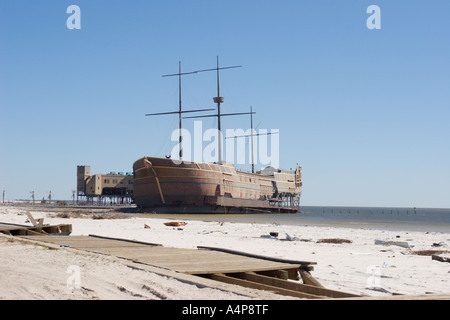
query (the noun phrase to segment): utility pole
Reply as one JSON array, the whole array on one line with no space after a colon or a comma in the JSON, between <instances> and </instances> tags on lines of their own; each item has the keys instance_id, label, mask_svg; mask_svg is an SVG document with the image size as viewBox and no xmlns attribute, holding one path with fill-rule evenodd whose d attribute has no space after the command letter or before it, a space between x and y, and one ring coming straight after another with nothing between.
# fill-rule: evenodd
<instances>
[{"instance_id":1,"label":"utility pole","mask_svg":"<svg viewBox=\"0 0 450 320\"><path fill-rule=\"evenodd\" d=\"M5 203L5 190L3 190L3 203Z\"/></svg>"}]
</instances>

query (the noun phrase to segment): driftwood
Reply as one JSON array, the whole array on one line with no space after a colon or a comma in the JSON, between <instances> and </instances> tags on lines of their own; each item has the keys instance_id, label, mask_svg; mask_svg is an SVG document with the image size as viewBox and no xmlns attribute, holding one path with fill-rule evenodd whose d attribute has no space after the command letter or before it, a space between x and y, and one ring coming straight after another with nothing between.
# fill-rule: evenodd
<instances>
[{"instance_id":1,"label":"driftwood","mask_svg":"<svg viewBox=\"0 0 450 320\"><path fill-rule=\"evenodd\" d=\"M43 223L44 219L45 218L40 218L36 220L34 218L30 212L31 211L26 211L26 214L28 218L35 228L36 227L41 227L45 225Z\"/></svg>"},{"instance_id":2,"label":"driftwood","mask_svg":"<svg viewBox=\"0 0 450 320\"><path fill-rule=\"evenodd\" d=\"M420 250L416 251L412 251L413 254L425 256L430 256L437 255L445 253L450 253L450 251L446 250Z\"/></svg>"},{"instance_id":3,"label":"driftwood","mask_svg":"<svg viewBox=\"0 0 450 320\"><path fill-rule=\"evenodd\" d=\"M335 243L339 244L344 243L352 243L352 241L347 239L333 238L329 239L321 239L316 242L319 243Z\"/></svg>"},{"instance_id":4,"label":"driftwood","mask_svg":"<svg viewBox=\"0 0 450 320\"><path fill-rule=\"evenodd\" d=\"M183 226L187 225L187 222L167 222L165 223L164 224L164 225L169 226Z\"/></svg>"},{"instance_id":5,"label":"driftwood","mask_svg":"<svg viewBox=\"0 0 450 320\"><path fill-rule=\"evenodd\" d=\"M445 257L437 255L432 255L432 260L436 260L442 262L449 262L450 264L450 259L449 257Z\"/></svg>"}]
</instances>

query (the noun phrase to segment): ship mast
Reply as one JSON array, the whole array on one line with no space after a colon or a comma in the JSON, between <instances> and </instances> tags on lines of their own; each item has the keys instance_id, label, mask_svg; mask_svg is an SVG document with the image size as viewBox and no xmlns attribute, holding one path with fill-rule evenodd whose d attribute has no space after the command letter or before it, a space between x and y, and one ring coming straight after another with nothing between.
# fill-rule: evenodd
<instances>
[{"instance_id":1,"label":"ship mast","mask_svg":"<svg viewBox=\"0 0 450 320\"><path fill-rule=\"evenodd\" d=\"M188 72L182 73L181 70L181 61L179 61L179 72L175 74L171 74L163 75L162 77L178 76L179 80L179 111L167 112L148 114L145 115L147 116L163 115L174 114L178 114L179 116L179 160L182 160L183 156L182 139L182 113L198 112L205 111L210 111L215 109L207 109L187 110L183 111L182 108L182 85L181 76L198 73L197 72L199 71Z\"/></svg>"},{"instance_id":2,"label":"ship mast","mask_svg":"<svg viewBox=\"0 0 450 320\"><path fill-rule=\"evenodd\" d=\"M217 104L217 114L211 115L184 117L184 119L191 118L215 117L219 118L218 119L218 130L219 134L218 141L218 163L222 163L222 150L221 127L221 117L226 116L243 115L248 114L252 114L252 112L222 114L220 109L221 105L224 101L224 97L220 97L220 83L219 70L235 68L243 67L241 66L219 67L219 56L217 56L217 67L212 69L208 69L196 71L197 72L216 71L217 75L217 96L213 98L213 102Z\"/></svg>"},{"instance_id":3,"label":"ship mast","mask_svg":"<svg viewBox=\"0 0 450 320\"><path fill-rule=\"evenodd\" d=\"M257 125L255 129L253 127L253 114L257 113L252 111L252 106L250 106L250 112L246 114L250 114L250 126L251 132L249 135L245 135L235 136L225 137L225 139L233 138L250 137L251 137L250 144L251 142L251 159L252 173L255 173L254 166L254 154L253 141L253 137L256 136L265 135L278 134L278 132L262 133L256 133L256 129L258 128L261 123L261 122Z\"/></svg>"},{"instance_id":4,"label":"ship mast","mask_svg":"<svg viewBox=\"0 0 450 320\"><path fill-rule=\"evenodd\" d=\"M254 173L254 157L253 140L253 122L252 105L250 108L251 129L251 159L252 173Z\"/></svg>"},{"instance_id":5,"label":"ship mast","mask_svg":"<svg viewBox=\"0 0 450 320\"><path fill-rule=\"evenodd\" d=\"M219 56L217 56L217 97L213 98L213 102L217 103L217 108L218 128L219 135L218 140L218 146L219 150L218 151L218 155L219 163L223 162L222 161L222 149L221 128L221 118L220 120L221 115L220 110L220 106L221 102L224 102L224 98L220 96L220 89L219 68Z\"/></svg>"}]
</instances>

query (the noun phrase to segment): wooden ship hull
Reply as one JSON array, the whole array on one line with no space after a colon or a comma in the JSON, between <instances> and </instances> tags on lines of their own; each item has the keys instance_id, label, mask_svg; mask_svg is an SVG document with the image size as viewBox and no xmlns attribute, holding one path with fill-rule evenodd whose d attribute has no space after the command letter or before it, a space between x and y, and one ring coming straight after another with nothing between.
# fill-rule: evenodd
<instances>
[{"instance_id":1,"label":"wooden ship hull","mask_svg":"<svg viewBox=\"0 0 450 320\"><path fill-rule=\"evenodd\" d=\"M232 164L226 164L179 161L165 158L149 157L143 157L135 162L133 166L134 176L134 202L142 209L155 211L160 213L299 213L300 198L302 186L302 176L301 167L297 166L294 171L287 171L271 168L267 168L257 173L250 173L236 170Z\"/></svg>"}]
</instances>

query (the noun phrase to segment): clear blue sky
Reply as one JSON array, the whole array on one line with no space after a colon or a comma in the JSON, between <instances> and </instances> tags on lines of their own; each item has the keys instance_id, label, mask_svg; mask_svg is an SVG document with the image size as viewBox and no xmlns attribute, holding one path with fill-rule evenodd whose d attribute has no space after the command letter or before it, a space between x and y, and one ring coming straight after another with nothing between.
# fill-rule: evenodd
<instances>
[{"instance_id":1,"label":"clear blue sky","mask_svg":"<svg viewBox=\"0 0 450 320\"><path fill-rule=\"evenodd\" d=\"M318 205L450 207L450 2L446 0L420 1L347 0L343 1L180 0L124 1L42 0L38 1L0 0L0 190L6 190L6 199L29 198L33 189L38 200L52 191L53 199L71 199L71 189L76 189L76 165L91 165L91 173L106 173L110 171L132 171L133 162L143 156L164 156L174 145L169 136L177 126L177 116L154 118L144 117L146 113L176 110L178 102L177 78L161 78L161 74L178 72L178 60L185 71L215 67L217 54L223 65L242 65L243 68L223 71L221 75L221 92L224 97L223 112L244 112L252 105L256 113L254 123L262 122L259 128L280 129L280 166L288 169L298 163L303 166L304 178L303 205ZM183 78L183 101L185 108L215 108L211 98L216 95L215 73L204 73ZM367 7L374 4L381 8L381 30L370 30L366 27ZM66 25L68 5L77 4L81 10L81 30L69 30ZM224 120L223 127L249 128L247 116ZM203 122L205 128L215 126L213 118ZM185 126L189 129L194 121L184 120Z\"/></svg>"}]
</instances>

